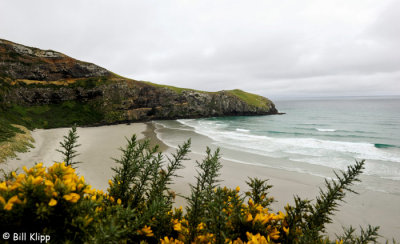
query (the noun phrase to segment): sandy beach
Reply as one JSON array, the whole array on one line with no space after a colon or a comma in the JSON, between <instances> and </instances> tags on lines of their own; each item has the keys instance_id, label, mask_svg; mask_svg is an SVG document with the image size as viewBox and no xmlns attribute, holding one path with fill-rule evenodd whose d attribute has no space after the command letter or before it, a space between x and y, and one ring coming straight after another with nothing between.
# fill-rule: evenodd
<instances>
[{"instance_id":1,"label":"sandy beach","mask_svg":"<svg viewBox=\"0 0 400 244\"><path fill-rule=\"evenodd\" d=\"M81 155L76 159L83 162L76 171L85 177L86 181L95 188L105 190L108 186L107 181L114 175L111 169L115 164L111 158L118 158L120 154L118 148L126 144L125 137L129 137L135 133L138 139L150 138L154 144L161 144L160 149L168 154L175 151L157 139L152 123L135 123L128 125L124 124L108 126L84 128L78 128L79 143L83 145L77 149ZM355 185L354 189L361 194L357 195L350 193L333 219L334 223L328 226L328 233L333 237L332 233L342 233L342 226L365 227L369 224L381 226L379 233L386 239L394 238L400 241L400 196L376 191L367 190L359 185ZM269 183L275 186L271 190L271 194L277 201L272 206L274 211L282 210L286 203L293 203L293 195L298 195L303 198L314 199L318 195L319 187L324 187L323 178L307 174L233 162L222 158L221 185L232 187L240 186L242 191L247 189L245 182L249 176L269 179ZM6 164L1 164L0 167L7 170L20 168L24 165L28 167L33 166L35 162L43 162L46 166L50 165L55 161L61 161L61 154L56 152L63 135L67 134L68 128L46 130L36 130L31 133L35 141L35 147L26 153L18 154L16 158L8 160ZM203 155L196 153L190 153L191 160L185 162L185 168L177 172L182 178L176 178L172 187L177 193L187 196L190 190L189 184L194 182L196 160L202 160ZM186 205L183 198L177 197L176 206Z\"/></svg>"},{"instance_id":2,"label":"sandy beach","mask_svg":"<svg viewBox=\"0 0 400 244\"><path fill-rule=\"evenodd\" d=\"M143 123L137 123L128 125L125 124L97 127L76 128L79 136L78 143L82 145L76 149L80 155L75 160L84 163L78 164L77 173L84 176L87 183L91 184L93 188L106 190L108 186L108 179L111 179L113 172L111 168L115 166L113 158L117 158L121 155L119 148L126 144L126 137L130 137L135 133L138 140L145 138L143 132L147 130L147 125ZM60 128L58 129L51 129L47 130L39 129L33 131L32 135L35 141L33 149L26 153L19 153L16 158L7 161L6 164L2 164L0 167L11 170L24 166L31 167L36 163L42 162L46 166L52 165L54 161L58 162L62 160L62 155L55 150L60 148L59 143L68 132L69 128Z\"/></svg>"}]
</instances>

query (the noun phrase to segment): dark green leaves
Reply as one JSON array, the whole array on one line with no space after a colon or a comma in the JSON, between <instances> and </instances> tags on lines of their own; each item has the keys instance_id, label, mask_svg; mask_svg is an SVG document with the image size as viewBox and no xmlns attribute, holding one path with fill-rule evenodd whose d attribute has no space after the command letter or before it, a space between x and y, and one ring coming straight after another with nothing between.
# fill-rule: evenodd
<instances>
[{"instance_id":1,"label":"dark green leaves","mask_svg":"<svg viewBox=\"0 0 400 244\"><path fill-rule=\"evenodd\" d=\"M77 143L77 141L79 137L77 133L76 126L75 124L69 131L67 136L64 136L64 140L60 142L61 150L59 149L55 150L63 155L63 160L67 166L71 165L75 169L75 165L80 163L82 162L74 161L74 158L78 156L79 155L75 149L81 145Z\"/></svg>"}]
</instances>

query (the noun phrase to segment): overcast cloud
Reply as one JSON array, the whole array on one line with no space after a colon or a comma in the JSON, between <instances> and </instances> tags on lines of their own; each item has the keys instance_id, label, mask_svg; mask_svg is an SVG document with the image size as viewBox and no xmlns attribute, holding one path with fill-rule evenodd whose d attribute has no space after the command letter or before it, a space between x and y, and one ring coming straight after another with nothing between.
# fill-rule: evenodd
<instances>
[{"instance_id":1,"label":"overcast cloud","mask_svg":"<svg viewBox=\"0 0 400 244\"><path fill-rule=\"evenodd\" d=\"M178 86L212 91L238 88L270 97L289 96L372 95L400 95L400 1L378 0L334 0L330 1L310 0L259 0L244 1L226 0L133 1L65 0L60 1L48 0L0 0L0 38L39 48L56 50L78 59L95 63L121 75L131 78Z\"/></svg>"}]
</instances>

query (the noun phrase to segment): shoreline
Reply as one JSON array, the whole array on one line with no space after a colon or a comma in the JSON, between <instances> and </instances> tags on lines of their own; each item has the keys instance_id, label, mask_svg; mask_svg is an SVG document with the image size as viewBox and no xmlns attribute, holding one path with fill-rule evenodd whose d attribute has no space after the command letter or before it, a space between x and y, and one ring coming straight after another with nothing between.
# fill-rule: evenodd
<instances>
[{"instance_id":1,"label":"shoreline","mask_svg":"<svg viewBox=\"0 0 400 244\"><path fill-rule=\"evenodd\" d=\"M146 130L141 133L145 136L139 141L149 140L150 146L151 147L153 147L157 145L160 147L158 148L160 152L164 152L171 148L158 138L156 132L155 133L156 128L152 122L146 122L145 124L147 125Z\"/></svg>"},{"instance_id":2,"label":"shoreline","mask_svg":"<svg viewBox=\"0 0 400 244\"><path fill-rule=\"evenodd\" d=\"M78 127L78 143L83 145L77 148L79 154L77 161L85 162L78 165L77 173L84 176L86 180L93 188L106 190L108 186L108 179L112 178L114 162L111 158L118 158L121 154L118 148L127 144L125 138L135 133L138 141L150 139L152 145L160 144L159 150L168 155L176 150L159 140L155 131L155 125L150 122L144 123L123 124L100 127ZM345 198L346 203L341 203L336 213L333 217L333 223L326 226L330 237L334 237L333 233L342 234L342 225L347 227L351 225L355 227L361 226L365 227L369 224L381 226L379 233L386 239L400 239L400 225L398 221L400 217L400 196L368 190L356 184L353 188L361 194L357 195L350 193ZM302 173L236 162L222 158L221 181L220 185L232 188L239 186L242 193L248 189L245 182L249 176L264 179L269 179L268 184L273 185L269 195L274 197L279 202L274 202L271 206L274 212L283 210L284 205L293 203L293 195L298 195L304 199L315 199L319 191L319 187L324 187L324 180L320 177ZM25 165L30 168L36 162L43 161L45 166L51 165L54 160L59 160L60 154L54 150L59 147L59 143L64 135L68 132L69 128L59 128L61 129L37 130L33 131L32 135L35 140L35 148L25 153L18 153L16 158L7 160L7 164L0 164L0 168L8 170ZM189 184L194 184L196 172L196 160L201 161L205 156L201 153L191 152L188 156L189 160L183 163L185 167L176 173L182 177L175 177L171 189L177 193L174 206L186 206L185 200L178 195L189 196L190 190ZM382 237L379 241L383 241Z\"/></svg>"},{"instance_id":3,"label":"shoreline","mask_svg":"<svg viewBox=\"0 0 400 244\"><path fill-rule=\"evenodd\" d=\"M365 188L363 182L353 185L351 188L360 194L348 192L344 200L346 202L340 202L338 209L332 217L333 223L326 225L326 231L331 238L335 238L335 234L342 234L343 230L342 226L347 227L353 226L358 233L360 225L365 228L370 224L373 226L380 226L379 234L383 237L378 239L379 242L385 242L385 239L391 240L393 238L400 241L400 234L398 231L400 228L400 196L384 192L380 192ZM265 166L251 164L247 164L227 159L222 154L221 161L222 166L220 179L221 179L220 185L234 189L237 185L241 188L241 192L247 191L248 187L245 182L249 179L247 177L256 177L262 179L268 179L268 184L273 185L269 192L269 196L273 196L276 201L270 205L274 212L280 211L284 211L284 207L287 203L294 204L294 196L297 195L304 199L308 199L315 202L315 197L319 195L319 188L325 189L324 177L304 173ZM178 197L175 200L175 207L185 206L185 200L178 195L189 196L190 192L189 184L194 184L194 178L196 174L195 160L201 161L205 155L205 151L202 153L194 152L190 152L188 156L189 161L184 162L185 168L178 172L181 177L175 178L174 183L171 188L176 192ZM170 147L165 153L171 153L175 152L175 148ZM330 177L336 179L332 169ZM159 143L164 143L155 136Z\"/></svg>"}]
</instances>

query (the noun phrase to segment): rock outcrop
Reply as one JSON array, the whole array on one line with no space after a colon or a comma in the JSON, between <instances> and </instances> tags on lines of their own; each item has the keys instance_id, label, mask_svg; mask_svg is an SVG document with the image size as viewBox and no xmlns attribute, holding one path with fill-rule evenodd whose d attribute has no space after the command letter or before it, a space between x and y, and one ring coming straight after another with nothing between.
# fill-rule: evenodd
<instances>
[{"instance_id":1,"label":"rock outcrop","mask_svg":"<svg viewBox=\"0 0 400 244\"><path fill-rule=\"evenodd\" d=\"M91 63L88 63L76 60L61 53L50 50L43 50L22 45L0 39L0 72L13 79L22 79L44 81L54 81L62 79L75 78L84 78L105 76L110 75L110 72L105 69Z\"/></svg>"},{"instance_id":2,"label":"rock outcrop","mask_svg":"<svg viewBox=\"0 0 400 244\"><path fill-rule=\"evenodd\" d=\"M88 105L102 115L100 119L93 124L101 124L161 119L191 118L217 116L240 115L259 115L276 114L277 110L272 102L266 98L238 90L231 91L207 92L163 86L145 82L137 81L120 77L96 65L76 60L58 52L28 47L0 39L0 101L3 105L3 109L10 109L16 105L20 108L24 108L63 104L70 101Z\"/></svg>"}]
</instances>

